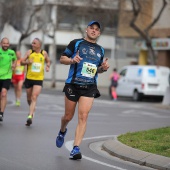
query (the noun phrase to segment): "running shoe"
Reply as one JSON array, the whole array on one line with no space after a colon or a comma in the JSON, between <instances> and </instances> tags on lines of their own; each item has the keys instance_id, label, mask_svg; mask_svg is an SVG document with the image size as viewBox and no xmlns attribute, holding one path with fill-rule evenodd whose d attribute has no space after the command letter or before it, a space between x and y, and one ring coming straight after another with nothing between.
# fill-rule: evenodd
<instances>
[{"instance_id":1,"label":"running shoe","mask_svg":"<svg viewBox=\"0 0 170 170\"><path fill-rule=\"evenodd\" d=\"M64 138L67 132L67 127L63 135L60 130L56 139L56 146L59 148L61 148L64 142Z\"/></svg>"},{"instance_id":2,"label":"running shoe","mask_svg":"<svg viewBox=\"0 0 170 170\"><path fill-rule=\"evenodd\" d=\"M82 157L80 150L81 149L77 146L75 146L72 151L71 150L70 157L68 158L75 160L81 159Z\"/></svg>"},{"instance_id":3,"label":"running shoe","mask_svg":"<svg viewBox=\"0 0 170 170\"><path fill-rule=\"evenodd\" d=\"M4 115L0 114L0 121L3 121L3 116Z\"/></svg>"},{"instance_id":4,"label":"running shoe","mask_svg":"<svg viewBox=\"0 0 170 170\"><path fill-rule=\"evenodd\" d=\"M32 123L32 116L30 114L27 118L26 126L30 126Z\"/></svg>"},{"instance_id":5,"label":"running shoe","mask_svg":"<svg viewBox=\"0 0 170 170\"><path fill-rule=\"evenodd\" d=\"M20 101L16 101L15 105L18 106L20 106Z\"/></svg>"}]
</instances>

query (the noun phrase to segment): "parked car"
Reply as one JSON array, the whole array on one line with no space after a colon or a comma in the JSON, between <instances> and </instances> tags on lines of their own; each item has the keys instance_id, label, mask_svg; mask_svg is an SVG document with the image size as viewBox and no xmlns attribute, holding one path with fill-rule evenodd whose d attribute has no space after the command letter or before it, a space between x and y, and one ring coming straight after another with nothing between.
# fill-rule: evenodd
<instances>
[{"instance_id":1,"label":"parked car","mask_svg":"<svg viewBox=\"0 0 170 170\"><path fill-rule=\"evenodd\" d=\"M163 97L165 93L166 89L169 85L169 78L170 70L168 67L160 66L150 66L152 65L147 66L133 65L129 65L131 66L126 66L121 69L119 73L120 75L120 79L118 80L117 95L120 96L132 97L134 101L136 101L143 100L141 99L145 96L158 96Z\"/></svg>"}]
</instances>

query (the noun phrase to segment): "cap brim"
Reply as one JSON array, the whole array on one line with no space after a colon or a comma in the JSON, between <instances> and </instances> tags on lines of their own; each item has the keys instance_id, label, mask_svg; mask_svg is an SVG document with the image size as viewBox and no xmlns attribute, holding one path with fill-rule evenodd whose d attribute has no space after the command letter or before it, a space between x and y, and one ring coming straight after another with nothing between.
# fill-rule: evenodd
<instances>
[{"instance_id":1,"label":"cap brim","mask_svg":"<svg viewBox=\"0 0 170 170\"><path fill-rule=\"evenodd\" d=\"M89 26L94 25L94 24L98 26L100 29L100 25L99 22L95 21L91 21L88 25Z\"/></svg>"}]
</instances>

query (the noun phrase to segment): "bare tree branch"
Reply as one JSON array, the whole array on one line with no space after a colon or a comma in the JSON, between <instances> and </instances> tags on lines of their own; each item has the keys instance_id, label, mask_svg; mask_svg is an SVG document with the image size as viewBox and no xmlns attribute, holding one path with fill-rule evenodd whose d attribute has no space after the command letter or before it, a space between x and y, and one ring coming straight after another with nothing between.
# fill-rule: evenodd
<instances>
[{"instance_id":1,"label":"bare tree branch","mask_svg":"<svg viewBox=\"0 0 170 170\"><path fill-rule=\"evenodd\" d=\"M147 38L146 35L135 23L136 22L138 17L141 12L141 6L139 2L140 1L132 0L131 1L133 9L133 14L134 14L132 19L130 23L130 25L135 31L139 33L139 35L141 35L145 40Z\"/></svg>"},{"instance_id":2,"label":"bare tree branch","mask_svg":"<svg viewBox=\"0 0 170 170\"><path fill-rule=\"evenodd\" d=\"M147 33L156 23L160 18L162 14L162 13L164 10L167 4L166 0L163 0L163 3L161 8L160 11L159 11L157 16L153 21L153 22L143 31Z\"/></svg>"},{"instance_id":3,"label":"bare tree branch","mask_svg":"<svg viewBox=\"0 0 170 170\"><path fill-rule=\"evenodd\" d=\"M33 18L37 12L41 10L41 7L40 6L36 8L31 15L29 21L27 29L25 32L25 34L29 34L29 35L31 34L27 32L29 32L32 25L31 25ZM35 32L35 31L34 30L34 32Z\"/></svg>"},{"instance_id":4,"label":"bare tree branch","mask_svg":"<svg viewBox=\"0 0 170 170\"><path fill-rule=\"evenodd\" d=\"M163 2L162 6L155 19L148 25L146 29L142 30L136 23L137 20L139 15L141 15L142 11L142 7L140 3L142 3L142 1L136 0L131 0L132 6L133 17L131 21L130 22L130 26L137 32L138 32L141 37L146 41L146 45L148 48L149 54L150 52L151 63L154 64L155 64L155 57L156 59L155 55L152 45L151 37L149 35L149 31L156 23L160 18L160 17L162 14L167 4L166 0L163 0Z\"/></svg>"}]
</instances>

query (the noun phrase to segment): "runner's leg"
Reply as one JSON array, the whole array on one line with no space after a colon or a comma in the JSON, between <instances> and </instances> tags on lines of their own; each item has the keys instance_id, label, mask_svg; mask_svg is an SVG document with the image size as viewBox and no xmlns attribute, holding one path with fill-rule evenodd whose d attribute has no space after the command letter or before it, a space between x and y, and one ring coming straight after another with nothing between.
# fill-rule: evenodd
<instances>
[{"instance_id":1,"label":"runner's leg","mask_svg":"<svg viewBox=\"0 0 170 170\"><path fill-rule=\"evenodd\" d=\"M33 116L35 109L37 101L37 99L41 91L42 87L43 86L35 85L34 85L32 90L31 99L30 110L29 115Z\"/></svg>"},{"instance_id":2,"label":"runner's leg","mask_svg":"<svg viewBox=\"0 0 170 170\"><path fill-rule=\"evenodd\" d=\"M16 101L17 101L17 84L15 83L13 83L14 88L14 92Z\"/></svg>"},{"instance_id":3,"label":"runner's leg","mask_svg":"<svg viewBox=\"0 0 170 170\"><path fill-rule=\"evenodd\" d=\"M74 143L74 146L79 146L84 136L86 130L87 120L89 112L91 109L93 104L94 98L92 98L81 96L79 100L78 109L78 124L76 128Z\"/></svg>"},{"instance_id":4,"label":"runner's leg","mask_svg":"<svg viewBox=\"0 0 170 170\"><path fill-rule=\"evenodd\" d=\"M26 89L27 95L27 102L29 106L31 103L31 98L33 87L28 88Z\"/></svg>"},{"instance_id":5,"label":"runner's leg","mask_svg":"<svg viewBox=\"0 0 170 170\"><path fill-rule=\"evenodd\" d=\"M77 102L74 102L70 100L65 96L65 113L63 117L61 119L61 131L64 132L65 132L67 124L71 121L74 115Z\"/></svg>"},{"instance_id":6,"label":"runner's leg","mask_svg":"<svg viewBox=\"0 0 170 170\"><path fill-rule=\"evenodd\" d=\"M22 88L24 80L20 80L17 85L17 90L16 94L17 98L16 96L17 100L21 101L20 100L22 93Z\"/></svg>"},{"instance_id":7,"label":"runner's leg","mask_svg":"<svg viewBox=\"0 0 170 170\"><path fill-rule=\"evenodd\" d=\"M1 96L1 112L4 112L6 106L7 100L7 89L3 88L2 87Z\"/></svg>"}]
</instances>

